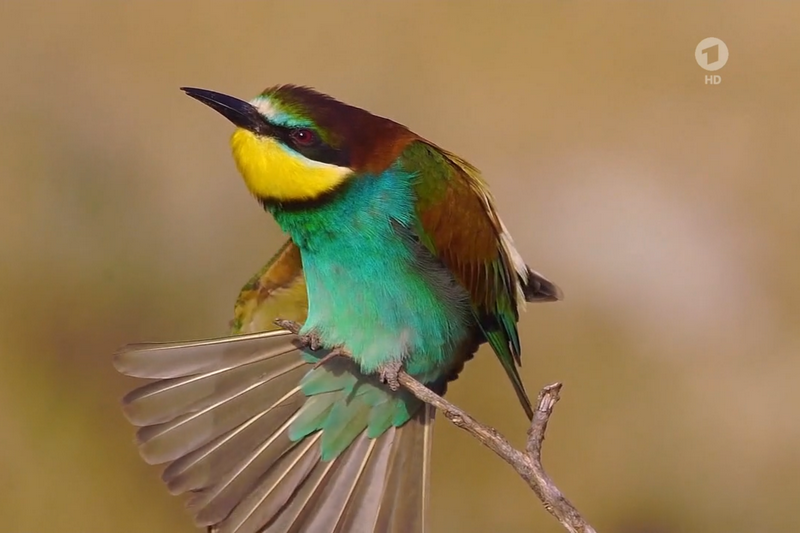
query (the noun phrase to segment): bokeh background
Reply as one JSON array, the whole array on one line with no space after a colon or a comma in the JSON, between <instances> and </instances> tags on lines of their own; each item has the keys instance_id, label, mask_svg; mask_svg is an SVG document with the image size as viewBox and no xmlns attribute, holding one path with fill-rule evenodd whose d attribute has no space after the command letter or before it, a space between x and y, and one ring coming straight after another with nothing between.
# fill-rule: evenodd
<instances>
[{"instance_id":1,"label":"bokeh background","mask_svg":"<svg viewBox=\"0 0 800 533\"><path fill-rule=\"evenodd\" d=\"M0 496L3 530L16 533L194 532L180 498L170 497L158 478L160 471L141 462L118 402L137 383L113 372L110 355L125 342L206 337L225 333L237 290L282 241L278 228L248 195L228 154L229 123L177 90L182 85L205 87L249 98L270 84L305 83L405 124L482 167L518 245L533 266L560 284L568 297L562 303L529 307L520 322L525 350L523 376L531 391L557 379L566 383L544 447L550 474L600 531L628 533L750 533L800 530L800 329L800 182L796 170L800 148L800 4L789 2L293 2L119 1L4 1L0 7ZM434 446L432 519L433 532L556 532L562 530L509 468L471 438L441 421ZM528 425L498 364L485 352L452 388L450 398L522 445ZM725 40L731 53L718 86L707 86L693 55L697 42L711 36Z\"/></svg>"}]
</instances>

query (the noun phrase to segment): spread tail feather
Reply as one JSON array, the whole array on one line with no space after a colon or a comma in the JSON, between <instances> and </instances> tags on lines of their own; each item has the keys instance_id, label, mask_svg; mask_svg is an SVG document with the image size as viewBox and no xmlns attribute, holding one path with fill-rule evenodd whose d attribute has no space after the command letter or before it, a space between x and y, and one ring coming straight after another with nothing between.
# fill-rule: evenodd
<instances>
[{"instance_id":1,"label":"spread tail feather","mask_svg":"<svg viewBox=\"0 0 800 533\"><path fill-rule=\"evenodd\" d=\"M311 364L325 355L300 351L294 335L280 331L198 342L131 345L115 355L115 367L124 374L157 380L134 390L123 399L124 413L138 429L137 438L141 455L150 464L169 463L162 476L172 494L193 493L188 505L197 525L216 533L299 532L423 532L427 503L433 408L421 405L361 374L350 360L335 358L313 369Z\"/></svg>"}]
</instances>

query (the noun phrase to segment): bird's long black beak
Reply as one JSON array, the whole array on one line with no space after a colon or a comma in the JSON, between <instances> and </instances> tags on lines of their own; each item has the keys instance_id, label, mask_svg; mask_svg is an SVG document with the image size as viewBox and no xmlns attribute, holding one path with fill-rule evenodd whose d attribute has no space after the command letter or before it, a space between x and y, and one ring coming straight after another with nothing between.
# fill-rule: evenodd
<instances>
[{"instance_id":1,"label":"bird's long black beak","mask_svg":"<svg viewBox=\"0 0 800 533\"><path fill-rule=\"evenodd\" d=\"M271 126L255 107L250 103L228 95L204 89L187 87L180 87L187 95L205 104L214 109L231 121L234 125L253 132L264 135L269 134Z\"/></svg>"}]
</instances>

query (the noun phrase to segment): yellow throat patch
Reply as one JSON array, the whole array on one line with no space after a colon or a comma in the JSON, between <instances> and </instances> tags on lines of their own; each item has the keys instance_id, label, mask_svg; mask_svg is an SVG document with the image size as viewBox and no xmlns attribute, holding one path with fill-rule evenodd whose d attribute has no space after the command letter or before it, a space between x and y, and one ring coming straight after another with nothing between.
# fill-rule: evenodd
<instances>
[{"instance_id":1,"label":"yellow throat patch","mask_svg":"<svg viewBox=\"0 0 800 533\"><path fill-rule=\"evenodd\" d=\"M248 130L237 128L231 138L231 145L235 162L249 190L257 197L283 201L313 200L332 190L344 181L353 172L350 168L314 161L283 146L273 138L258 136Z\"/></svg>"}]
</instances>

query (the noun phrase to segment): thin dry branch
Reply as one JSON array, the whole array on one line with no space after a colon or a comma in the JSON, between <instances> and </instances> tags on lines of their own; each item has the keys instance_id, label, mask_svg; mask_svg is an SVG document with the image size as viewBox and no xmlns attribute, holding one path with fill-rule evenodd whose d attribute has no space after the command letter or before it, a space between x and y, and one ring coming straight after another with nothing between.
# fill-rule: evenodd
<instances>
[{"instance_id":1,"label":"thin dry branch","mask_svg":"<svg viewBox=\"0 0 800 533\"><path fill-rule=\"evenodd\" d=\"M542 447L549 419L558 400L562 384L556 383L545 386L539 393L524 452L514 448L506 438L496 430L477 421L464 411L435 393L405 372L401 370L398 375L398 382L420 400L437 408L450 421L456 426L466 431L508 463L531 488L547 510L571 533L596 533L595 529L587 522L576 508L563 494L545 471L541 459ZM278 320L278 325L296 334L300 331L300 325L290 321ZM337 355L349 357L349 352L339 349Z\"/></svg>"},{"instance_id":2,"label":"thin dry branch","mask_svg":"<svg viewBox=\"0 0 800 533\"><path fill-rule=\"evenodd\" d=\"M531 426L528 431L528 438L525 452L515 449L504 436L495 429L478 422L463 410L433 392L405 372L399 374L399 382L417 398L434 406L443 413L446 418L458 427L465 430L509 464L531 488L547 510L571 533L596 533L594 528L587 522L576 508L563 494L544 470L541 460L541 452L548 421L557 402L562 383L555 383L545 386L539 393Z\"/></svg>"}]
</instances>

